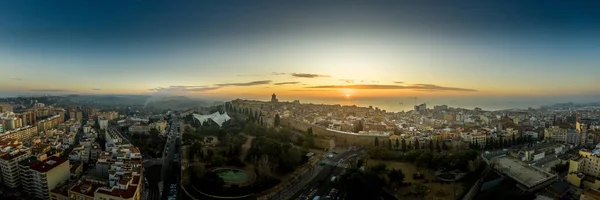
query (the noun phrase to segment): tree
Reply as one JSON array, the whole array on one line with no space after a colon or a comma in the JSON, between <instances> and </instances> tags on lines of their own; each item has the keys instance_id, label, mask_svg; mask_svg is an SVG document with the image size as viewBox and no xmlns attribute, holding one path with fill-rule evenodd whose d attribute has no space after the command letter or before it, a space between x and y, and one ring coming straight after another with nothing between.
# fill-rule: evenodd
<instances>
[{"instance_id":1,"label":"tree","mask_svg":"<svg viewBox=\"0 0 600 200\"><path fill-rule=\"evenodd\" d=\"M353 131L357 133L364 130L363 125L363 124L362 120L360 120L355 124L354 128L355 130Z\"/></svg>"},{"instance_id":2,"label":"tree","mask_svg":"<svg viewBox=\"0 0 600 200\"><path fill-rule=\"evenodd\" d=\"M149 136L150 134L151 139L157 139L160 132L159 130L155 128L151 128L149 131Z\"/></svg>"},{"instance_id":3,"label":"tree","mask_svg":"<svg viewBox=\"0 0 600 200\"><path fill-rule=\"evenodd\" d=\"M420 149L419 146L419 140L417 139L416 138L415 143L414 145L416 150Z\"/></svg>"},{"instance_id":4,"label":"tree","mask_svg":"<svg viewBox=\"0 0 600 200\"><path fill-rule=\"evenodd\" d=\"M428 146L430 151L433 152L434 150L434 145L433 140L430 139L429 142L429 146Z\"/></svg>"},{"instance_id":5,"label":"tree","mask_svg":"<svg viewBox=\"0 0 600 200\"><path fill-rule=\"evenodd\" d=\"M388 147L390 151L392 148L392 141L390 138L388 141Z\"/></svg>"},{"instance_id":6,"label":"tree","mask_svg":"<svg viewBox=\"0 0 600 200\"><path fill-rule=\"evenodd\" d=\"M275 127L279 127L280 125L280 115L278 114L276 114L274 120L274 125Z\"/></svg>"},{"instance_id":7,"label":"tree","mask_svg":"<svg viewBox=\"0 0 600 200\"><path fill-rule=\"evenodd\" d=\"M401 145L402 151L406 152L407 150L407 146L406 141L403 137Z\"/></svg>"},{"instance_id":8,"label":"tree","mask_svg":"<svg viewBox=\"0 0 600 200\"><path fill-rule=\"evenodd\" d=\"M415 193L418 195L424 196L425 195L429 192L429 188L425 185L421 183L416 183L414 186Z\"/></svg>"},{"instance_id":9,"label":"tree","mask_svg":"<svg viewBox=\"0 0 600 200\"><path fill-rule=\"evenodd\" d=\"M375 137L374 142L374 146L377 146L375 147L379 146L379 142L378 137Z\"/></svg>"},{"instance_id":10,"label":"tree","mask_svg":"<svg viewBox=\"0 0 600 200\"><path fill-rule=\"evenodd\" d=\"M222 156L218 154L216 154L211 157L210 162L212 165L219 166L223 166L226 162L227 164L228 159L227 158Z\"/></svg>"},{"instance_id":11,"label":"tree","mask_svg":"<svg viewBox=\"0 0 600 200\"><path fill-rule=\"evenodd\" d=\"M313 131L312 127L309 127L307 130L307 134L310 135L314 134L313 133Z\"/></svg>"},{"instance_id":12,"label":"tree","mask_svg":"<svg viewBox=\"0 0 600 200\"><path fill-rule=\"evenodd\" d=\"M442 149L439 143L439 140L436 140L436 148L438 153L439 153L443 150Z\"/></svg>"},{"instance_id":13,"label":"tree","mask_svg":"<svg viewBox=\"0 0 600 200\"><path fill-rule=\"evenodd\" d=\"M389 179L390 183L400 185L403 181L405 177L401 169L393 169L388 171L387 175Z\"/></svg>"},{"instance_id":14,"label":"tree","mask_svg":"<svg viewBox=\"0 0 600 200\"><path fill-rule=\"evenodd\" d=\"M348 168L346 173L340 176L340 182L344 183L342 186L343 190L347 191L347 196L349 200L360 199L365 199L365 197L369 197L372 199L378 199L384 185L384 180L380 177L387 174L380 174L370 169L363 171L357 168Z\"/></svg>"},{"instance_id":15,"label":"tree","mask_svg":"<svg viewBox=\"0 0 600 200\"><path fill-rule=\"evenodd\" d=\"M400 148L400 143L398 138L396 138L395 145L396 150L397 149Z\"/></svg>"}]
</instances>

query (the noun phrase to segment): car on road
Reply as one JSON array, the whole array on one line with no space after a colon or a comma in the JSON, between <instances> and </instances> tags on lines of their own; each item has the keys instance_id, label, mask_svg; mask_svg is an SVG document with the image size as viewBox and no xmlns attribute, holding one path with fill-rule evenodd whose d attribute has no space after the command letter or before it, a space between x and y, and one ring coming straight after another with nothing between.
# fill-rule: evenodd
<instances>
[{"instance_id":1,"label":"car on road","mask_svg":"<svg viewBox=\"0 0 600 200\"><path fill-rule=\"evenodd\" d=\"M320 196L316 196L312 199L315 200L320 200Z\"/></svg>"}]
</instances>

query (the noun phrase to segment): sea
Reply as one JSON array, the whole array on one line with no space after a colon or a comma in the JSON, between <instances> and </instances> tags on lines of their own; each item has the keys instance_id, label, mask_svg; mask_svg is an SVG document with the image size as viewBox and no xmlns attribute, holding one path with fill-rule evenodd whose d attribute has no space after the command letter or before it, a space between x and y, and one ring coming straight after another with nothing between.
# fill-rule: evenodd
<instances>
[{"instance_id":1,"label":"sea","mask_svg":"<svg viewBox=\"0 0 600 200\"><path fill-rule=\"evenodd\" d=\"M570 102L577 103L585 103L600 102L600 98L596 97L583 98L581 97L555 97L551 98L545 97L480 97L472 98L431 98L417 99L416 104L426 103L427 108L432 108L436 105L446 105L450 107L470 109L479 108L485 110L494 111L512 109L525 109L532 108L536 109L545 106L552 105L558 103L566 103ZM371 106L389 112L400 112L413 110L415 105L415 98L399 97L401 98L374 98L354 99L350 98L342 99L298 99L302 103L325 104L333 105L337 104L342 105L355 105L361 107L367 107Z\"/></svg>"}]
</instances>

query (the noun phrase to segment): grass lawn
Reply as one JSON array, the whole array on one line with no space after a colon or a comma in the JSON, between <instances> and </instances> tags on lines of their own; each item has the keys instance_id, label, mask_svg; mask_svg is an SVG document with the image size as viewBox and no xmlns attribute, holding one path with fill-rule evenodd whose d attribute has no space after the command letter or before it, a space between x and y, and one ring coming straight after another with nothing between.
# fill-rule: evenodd
<instances>
[{"instance_id":1,"label":"grass lawn","mask_svg":"<svg viewBox=\"0 0 600 200\"><path fill-rule=\"evenodd\" d=\"M368 160L368 165L373 166L382 163L387 165L389 169L401 169L405 176L404 182L418 183L422 183L428 187L430 191L425 198L421 197L413 196L405 196L406 193L414 192L414 186L402 186L395 188L396 193L395 194L398 199L402 199L415 200L419 199L438 200L450 200L457 199L452 197L454 192L459 198L461 193L465 192L469 188L465 188L459 183L446 183L442 184L438 183L432 183L431 181L435 179L435 171L425 168L417 167L414 163L400 162L389 161L375 160ZM413 180L413 174L419 172L424 175L425 178L420 180ZM439 191L444 191L446 195L438 195ZM427 179L430 183L424 183Z\"/></svg>"}]
</instances>

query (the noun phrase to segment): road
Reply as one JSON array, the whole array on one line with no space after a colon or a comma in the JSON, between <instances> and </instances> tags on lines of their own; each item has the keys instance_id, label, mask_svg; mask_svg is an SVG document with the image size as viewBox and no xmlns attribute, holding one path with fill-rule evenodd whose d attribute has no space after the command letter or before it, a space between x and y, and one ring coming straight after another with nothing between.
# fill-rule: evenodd
<instances>
[{"instance_id":1,"label":"road","mask_svg":"<svg viewBox=\"0 0 600 200\"><path fill-rule=\"evenodd\" d=\"M178 186L177 176L172 175L179 170L179 165L175 163L175 156L178 152L179 145L177 144L180 142L179 135L179 120L177 117L173 117L169 124L167 136L168 136L167 142L166 142L163 154L163 164L161 176L162 176L163 183L162 199L166 200L171 198L170 189L172 184Z\"/></svg>"},{"instance_id":2,"label":"road","mask_svg":"<svg viewBox=\"0 0 600 200\"><path fill-rule=\"evenodd\" d=\"M309 180L307 184L303 186L299 185L296 187L303 187L293 195L292 195L290 199L311 199L315 196L326 196L333 187L331 180L331 176L338 176L342 174L345 169L341 167L337 167L336 165L326 165L318 167L322 169L316 171L317 172L316 176L311 176L312 180ZM328 158L329 162L327 163L345 163L346 159L355 155L358 153L356 150L349 150L336 155L332 158Z\"/></svg>"}]
</instances>

